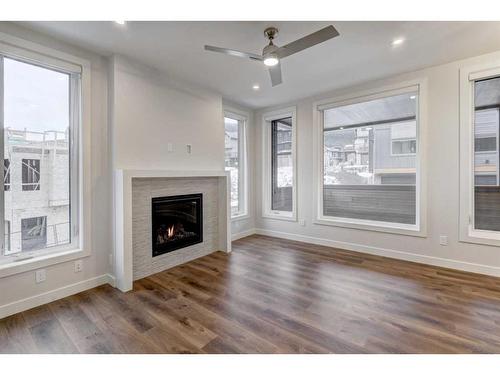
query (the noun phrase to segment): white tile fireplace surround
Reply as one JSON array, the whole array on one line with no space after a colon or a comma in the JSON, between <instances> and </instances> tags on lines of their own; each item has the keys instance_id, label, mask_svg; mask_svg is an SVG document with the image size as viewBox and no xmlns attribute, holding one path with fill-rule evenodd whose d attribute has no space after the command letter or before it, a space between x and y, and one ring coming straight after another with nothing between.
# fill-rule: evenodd
<instances>
[{"instance_id":1,"label":"white tile fireplace surround","mask_svg":"<svg viewBox=\"0 0 500 375\"><path fill-rule=\"evenodd\" d=\"M117 170L115 174L115 245L114 262L116 285L120 290L125 291L131 290L133 281L186 262L218 250L229 252L231 248L231 243L229 206L227 202L229 195L228 177L224 171L161 171L139 170ZM186 247L154 257L152 255L152 229L151 214L152 198L190 194L203 193L203 242Z\"/></svg>"}]
</instances>

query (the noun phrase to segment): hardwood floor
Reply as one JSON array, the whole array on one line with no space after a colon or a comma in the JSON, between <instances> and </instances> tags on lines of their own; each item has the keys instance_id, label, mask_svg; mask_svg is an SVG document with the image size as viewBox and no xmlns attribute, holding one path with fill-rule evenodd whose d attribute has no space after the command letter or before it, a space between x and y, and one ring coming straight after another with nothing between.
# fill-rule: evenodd
<instances>
[{"instance_id":1,"label":"hardwood floor","mask_svg":"<svg viewBox=\"0 0 500 375\"><path fill-rule=\"evenodd\" d=\"M109 286L103 286L0 320L0 352L5 353L418 353L500 353L500 279L318 246L261 236L252 236L234 242L232 254L216 253L135 282L133 291L125 294Z\"/></svg>"}]
</instances>

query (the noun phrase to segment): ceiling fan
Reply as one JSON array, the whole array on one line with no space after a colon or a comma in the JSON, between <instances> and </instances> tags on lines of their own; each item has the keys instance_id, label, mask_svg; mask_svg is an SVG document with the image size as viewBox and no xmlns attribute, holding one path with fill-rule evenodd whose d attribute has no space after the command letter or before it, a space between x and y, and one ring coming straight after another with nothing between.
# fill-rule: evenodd
<instances>
[{"instance_id":1,"label":"ceiling fan","mask_svg":"<svg viewBox=\"0 0 500 375\"><path fill-rule=\"evenodd\" d=\"M270 75L271 81L273 87L282 83L282 77L281 73L280 60L286 57L333 38L339 35L338 31L331 25L281 47L276 46L273 42L278 33L278 29L274 27L269 27L264 30L264 34L269 40L269 44L265 46L261 55L208 45L205 45L205 50L210 51L224 53L233 56L240 57L263 62L268 67Z\"/></svg>"}]
</instances>

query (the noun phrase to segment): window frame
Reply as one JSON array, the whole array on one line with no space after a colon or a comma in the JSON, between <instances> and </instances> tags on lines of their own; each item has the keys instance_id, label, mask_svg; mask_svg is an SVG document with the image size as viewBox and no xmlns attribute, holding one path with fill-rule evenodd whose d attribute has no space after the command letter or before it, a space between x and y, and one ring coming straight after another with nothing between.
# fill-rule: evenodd
<instances>
[{"instance_id":1,"label":"window frame","mask_svg":"<svg viewBox=\"0 0 500 375\"><path fill-rule=\"evenodd\" d=\"M375 87L326 99L313 103L313 179L316 186L313 190L314 209L313 224L323 225L404 235L420 237L427 237L427 209L426 160L427 92L427 79L423 77L390 85ZM416 99L417 142L416 165L416 224L391 223L379 221L328 216L323 215L324 156L323 111L328 109L397 95L415 91L419 93ZM391 141L391 153L392 151L392 139Z\"/></svg>"},{"instance_id":2,"label":"window frame","mask_svg":"<svg viewBox=\"0 0 500 375\"><path fill-rule=\"evenodd\" d=\"M278 110L267 112L262 115L262 143L263 147L262 168L262 217L264 218L297 222L297 160L296 156L297 132L296 107L292 106ZM272 121L282 119L288 117L292 117L292 142L291 147L293 168L292 169L293 173L292 184L292 211L284 211L272 210L272 198L271 196L272 182L271 174L272 170L272 139L271 135L272 125Z\"/></svg>"},{"instance_id":3,"label":"window frame","mask_svg":"<svg viewBox=\"0 0 500 375\"><path fill-rule=\"evenodd\" d=\"M72 225L71 230L73 239L70 244L42 250L37 250L35 254L26 253L22 257L10 256L0 256L0 278L35 269L90 256L91 250L91 161L90 152L84 152L91 149L91 101L90 96L91 66L89 61L45 46L0 32L0 53L3 57L12 59L70 74L71 85L70 100L70 105L77 109L70 120L70 124L79 124L76 128L72 128L70 139L70 158L72 162L70 170L70 201L72 205L70 211ZM4 238L4 188L2 183L0 190L0 227L0 238ZM0 148L4 148L3 123L3 106L0 108ZM0 59L0 73L3 79L3 59ZM0 99L3 103L3 86L0 92ZM4 252L4 241L1 240L1 252ZM77 80L75 74L79 74Z\"/></svg>"},{"instance_id":4,"label":"window frame","mask_svg":"<svg viewBox=\"0 0 500 375\"><path fill-rule=\"evenodd\" d=\"M233 215L231 208L230 209L231 221L235 221L245 219L249 217L248 202L248 128L249 114L245 112L241 111L225 106L223 112L223 119L226 117L236 120L241 124L238 128L238 159L239 163L238 172L238 196L240 209L237 214Z\"/></svg>"},{"instance_id":5,"label":"window frame","mask_svg":"<svg viewBox=\"0 0 500 375\"><path fill-rule=\"evenodd\" d=\"M474 144L475 140L474 129L474 118L475 114L474 99L474 85L475 81L491 78L500 77L500 64L496 58L481 64L464 66L460 70L459 102L460 110L460 147L459 170L460 174L459 193L460 198L459 203L459 241L464 242L487 245L500 246L500 231L483 230L474 228L474 191L475 184L474 161Z\"/></svg>"}]
</instances>

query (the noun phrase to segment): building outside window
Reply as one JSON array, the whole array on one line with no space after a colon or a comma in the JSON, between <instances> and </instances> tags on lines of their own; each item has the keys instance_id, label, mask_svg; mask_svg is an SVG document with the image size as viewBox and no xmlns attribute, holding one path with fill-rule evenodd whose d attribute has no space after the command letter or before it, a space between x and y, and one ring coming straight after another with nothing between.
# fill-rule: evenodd
<instances>
[{"instance_id":1,"label":"building outside window","mask_svg":"<svg viewBox=\"0 0 500 375\"><path fill-rule=\"evenodd\" d=\"M394 124L391 128L391 155L415 155L417 143L416 138L416 130L415 121L410 121L406 124Z\"/></svg>"},{"instance_id":2,"label":"building outside window","mask_svg":"<svg viewBox=\"0 0 500 375\"><path fill-rule=\"evenodd\" d=\"M230 202L231 206L231 217L235 218L246 215L247 211L246 192L246 146L245 142L246 122L246 118L242 116L228 112L226 112L224 117L225 133L225 170L230 172L231 186L231 198Z\"/></svg>"},{"instance_id":3,"label":"building outside window","mask_svg":"<svg viewBox=\"0 0 500 375\"><path fill-rule=\"evenodd\" d=\"M417 179L418 129L417 112L418 90L344 105L326 107L323 111L323 169L322 216L344 219L410 225L417 225Z\"/></svg>"}]
</instances>

